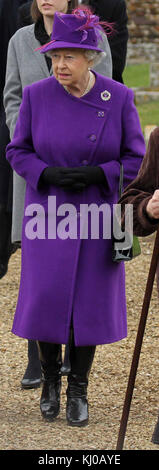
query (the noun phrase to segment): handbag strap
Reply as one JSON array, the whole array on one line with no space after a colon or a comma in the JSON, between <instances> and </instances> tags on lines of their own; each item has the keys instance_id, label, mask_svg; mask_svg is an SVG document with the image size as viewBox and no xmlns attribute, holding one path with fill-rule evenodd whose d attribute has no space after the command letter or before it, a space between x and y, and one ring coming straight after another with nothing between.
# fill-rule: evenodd
<instances>
[{"instance_id":1,"label":"handbag strap","mask_svg":"<svg viewBox=\"0 0 159 470\"><path fill-rule=\"evenodd\" d=\"M124 169L122 164L120 162L120 171L119 186L119 199L120 199L122 194L123 188L123 179Z\"/></svg>"}]
</instances>

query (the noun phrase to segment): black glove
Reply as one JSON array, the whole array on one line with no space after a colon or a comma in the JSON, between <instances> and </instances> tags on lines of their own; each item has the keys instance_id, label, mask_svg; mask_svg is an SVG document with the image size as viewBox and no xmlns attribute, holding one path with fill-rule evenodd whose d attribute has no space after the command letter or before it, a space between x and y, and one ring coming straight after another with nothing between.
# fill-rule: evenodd
<instances>
[{"instance_id":1,"label":"black glove","mask_svg":"<svg viewBox=\"0 0 159 470\"><path fill-rule=\"evenodd\" d=\"M68 168L67 174L67 178L69 178L73 179L73 187L74 189L77 185L82 184L86 187L90 185L95 184L97 185L106 183L106 180L105 175L103 169L99 166L92 167L90 166L81 166L83 167Z\"/></svg>"},{"instance_id":2,"label":"black glove","mask_svg":"<svg viewBox=\"0 0 159 470\"><path fill-rule=\"evenodd\" d=\"M105 176L104 172L101 167L96 166L96 167L85 166L81 167L70 168L62 167L49 167L44 170L40 177L39 184L39 188L42 183L51 184L56 186L61 187L66 190L78 191L82 190L91 184L101 184L106 182Z\"/></svg>"},{"instance_id":3,"label":"black glove","mask_svg":"<svg viewBox=\"0 0 159 470\"><path fill-rule=\"evenodd\" d=\"M67 176L67 172L68 168L62 167L47 167L42 173L40 176L39 183L38 187L40 188L43 184L47 184L54 185L60 187L66 187L72 184L74 179Z\"/></svg>"}]
</instances>

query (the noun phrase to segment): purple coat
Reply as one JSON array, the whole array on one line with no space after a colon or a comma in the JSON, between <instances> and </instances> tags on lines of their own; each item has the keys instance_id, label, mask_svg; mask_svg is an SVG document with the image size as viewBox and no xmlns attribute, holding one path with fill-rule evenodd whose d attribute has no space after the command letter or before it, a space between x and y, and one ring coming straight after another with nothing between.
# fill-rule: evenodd
<instances>
[{"instance_id":1,"label":"purple coat","mask_svg":"<svg viewBox=\"0 0 159 470\"><path fill-rule=\"evenodd\" d=\"M12 332L24 338L65 344L68 342L71 318L74 326L75 342L77 346L111 343L126 337L127 331L125 288L125 272L123 263L117 265L112 262L112 239L104 239L100 230L100 236L96 239L82 239L79 235L79 224L85 217L80 214L80 204L100 204L107 203L111 206L118 201L120 159L124 166L124 183L126 187L136 176L145 152L145 145L136 108L134 104L132 91L125 86L96 73L96 82L91 91L80 99L71 95L52 77L25 88L14 137L7 149L7 159L16 172L26 179L27 185L25 203L25 210L29 204L40 204L45 210L45 217L41 215L45 224L45 239L42 233L41 238L29 239L26 235L26 228L28 221L35 220L28 211L24 213L22 237L22 263L20 287ZM101 165L107 178L104 186L91 185L80 193L66 192L62 189L52 185L38 190L38 181L41 173L48 166L78 167L82 165ZM66 215L60 212L56 218L61 236L49 237L47 214L48 196L56 196L56 208L65 203L73 204L76 212L72 216L72 226L78 221L78 237L65 237L66 232L59 223ZM110 93L108 101L103 100L101 93L106 90ZM51 213L55 215L55 209L52 205Z\"/></svg>"}]
</instances>

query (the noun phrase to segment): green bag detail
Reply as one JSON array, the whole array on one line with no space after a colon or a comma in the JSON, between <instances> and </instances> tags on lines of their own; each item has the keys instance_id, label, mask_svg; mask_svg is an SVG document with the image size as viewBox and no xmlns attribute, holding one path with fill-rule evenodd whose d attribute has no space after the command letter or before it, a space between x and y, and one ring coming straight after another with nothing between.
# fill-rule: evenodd
<instances>
[{"instance_id":1,"label":"green bag detail","mask_svg":"<svg viewBox=\"0 0 159 470\"><path fill-rule=\"evenodd\" d=\"M139 256L141 253L141 249L138 237L134 235L133 238L132 252L132 256L133 258Z\"/></svg>"}]
</instances>

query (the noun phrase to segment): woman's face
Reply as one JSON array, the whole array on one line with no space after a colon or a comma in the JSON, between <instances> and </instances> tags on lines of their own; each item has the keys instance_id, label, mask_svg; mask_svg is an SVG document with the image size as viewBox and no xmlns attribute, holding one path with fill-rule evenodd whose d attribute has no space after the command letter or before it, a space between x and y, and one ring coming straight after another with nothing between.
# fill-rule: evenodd
<instances>
[{"instance_id":1,"label":"woman's face","mask_svg":"<svg viewBox=\"0 0 159 470\"><path fill-rule=\"evenodd\" d=\"M52 59L53 72L56 79L64 86L72 87L84 83L88 75L88 68L90 64L88 60L83 51L76 49L59 49L52 51L51 55Z\"/></svg>"},{"instance_id":2,"label":"woman's face","mask_svg":"<svg viewBox=\"0 0 159 470\"><path fill-rule=\"evenodd\" d=\"M68 7L68 2L71 0L36 0L38 8L42 15L49 16L54 16L55 12L58 11L63 13L67 13Z\"/></svg>"}]
</instances>

